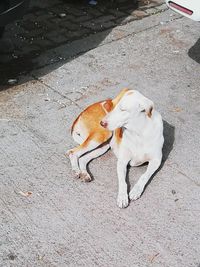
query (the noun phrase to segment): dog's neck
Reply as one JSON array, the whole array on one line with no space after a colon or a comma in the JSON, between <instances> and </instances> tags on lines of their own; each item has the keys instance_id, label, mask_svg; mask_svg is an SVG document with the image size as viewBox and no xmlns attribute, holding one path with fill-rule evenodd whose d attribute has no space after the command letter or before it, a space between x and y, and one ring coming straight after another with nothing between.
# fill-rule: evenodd
<instances>
[{"instance_id":1,"label":"dog's neck","mask_svg":"<svg viewBox=\"0 0 200 267\"><path fill-rule=\"evenodd\" d=\"M146 128L147 126L148 128L149 122L149 118L144 117L146 116L142 116L136 119L132 119L126 124L124 128L124 132L125 132L137 135L137 136L141 136L144 132Z\"/></svg>"}]
</instances>

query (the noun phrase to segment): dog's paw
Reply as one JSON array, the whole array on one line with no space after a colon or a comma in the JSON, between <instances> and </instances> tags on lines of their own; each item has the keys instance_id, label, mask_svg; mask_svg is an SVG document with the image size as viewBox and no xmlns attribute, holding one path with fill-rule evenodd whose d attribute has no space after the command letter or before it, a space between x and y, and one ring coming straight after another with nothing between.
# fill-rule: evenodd
<instances>
[{"instance_id":1,"label":"dog's paw","mask_svg":"<svg viewBox=\"0 0 200 267\"><path fill-rule=\"evenodd\" d=\"M81 174L79 170L72 170L73 176L74 178L79 179Z\"/></svg>"},{"instance_id":2,"label":"dog's paw","mask_svg":"<svg viewBox=\"0 0 200 267\"><path fill-rule=\"evenodd\" d=\"M119 208L126 208L129 204L128 196L126 192L125 194L118 194L117 200L117 204Z\"/></svg>"},{"instance_id":3,"label":"dog's paw","mask_svg":"<svg viewBox=\"0 0 200 267\"><path fill-rule=\"evenodd\" d=\"M81 181L86 182L90 182L92 179L88 172L80 172L79 179L80 177Z\"/></svg>"},{"instance_id":4,"label":"dog's paw","mask_svg":"<svg viewBox=\"0 0 200 267\"><path fill-rule=\"evenodd\" d=\"M137 200L141 196L143 191L143 187L139 185L136 184L130 192L129 195L130 200Z\"/></svg>"}]
</instances>

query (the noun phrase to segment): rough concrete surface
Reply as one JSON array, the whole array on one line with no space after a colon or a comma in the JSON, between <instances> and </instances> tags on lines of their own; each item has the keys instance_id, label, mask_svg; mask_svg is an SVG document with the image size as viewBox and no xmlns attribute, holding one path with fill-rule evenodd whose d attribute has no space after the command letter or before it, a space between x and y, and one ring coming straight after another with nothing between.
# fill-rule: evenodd
<instances>
[{"instance_id":1,"label":"rough concrete surface","mask_svg":"<svg viewBox=\"0 0 200 267\"><path fill-rule=\"evenodd\" d=\"M8 25L7 26L3 37L0 41L0 84L6 84L9 77L17 77L23 73L27 74L36 68L45 64L52 64L52 68L56 63L67 59L70 54L65 54L61 55L54 52L54 49L64 45L69 44L73 41L82 39L85 37L101 32L100 38L95 38L95 43L87 44L87 51L89 46L96 47L115 26L119 25L123 25L131 21L137 20L150 15L162 12L162 10L166 10L167 6L163 4L163 0L110 0L112 1L103 0L99 1L97 5L90 5L88 0L30 0L29 8L23 18ZM33 60L49 50L53 53L44 61L35 61Z\"/></svg>"},{"instance_id":2,"label":"rough concrete surface","mask_svg":"<svg viewBox=\"0 0 200 267\"><path fill-rule=\"evenodd\" d=\"M120 266L144 267L148 266L171 267L200 267L200 226L199 222L200 214L199 198L200 174L199 164L200 136L199 120L200 112L200 100L199 23L180 17L169 11L155 15L114 28L104 40L95 48L77 52L75 57L53 68L49 66L35 70L19 79L19 84L0 92L0 148L1 152L0 169L1 180L0 193L0 267L45 266ZM141 198L135 202L131 202L127 209L119 209L116 204L117 189L116 162L114 155L110 152L92 162L89 167L95 179L90 183L83 183L73 178L69 161L63 154L74 145L69 129L73 120L85 106L96 101L115 96L124 86L137 89L154 101L156 107L161 113L165 122L165 140L163 165L150 182ZM130 184L132 187L146 167L130 168L129 176ZM63 54L68 45L59 48ZM99 36L93 35L93 42Z\"/></svg>"}]
</instances>

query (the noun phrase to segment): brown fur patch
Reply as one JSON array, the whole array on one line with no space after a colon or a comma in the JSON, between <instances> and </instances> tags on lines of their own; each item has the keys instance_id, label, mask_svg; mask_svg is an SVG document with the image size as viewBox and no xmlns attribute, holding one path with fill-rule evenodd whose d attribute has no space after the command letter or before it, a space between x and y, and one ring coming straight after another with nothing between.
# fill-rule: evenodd
<instances>
[{"instance_id":1,"label":"brown fur patch","mask_svg":"<svg viewBox=\"0 0 200 267\"><path fill-rule=\"evenodd\" d=\"M78 147L75 149L80 149L87 146L89 141L94 140L100 144L106 142L111 136L112 135L110 131L104 128L100 125L101 120L105 117L106 113L106 111L102 105L105 101L106 107L108 110L112 109L113 103L112 105L112 100L108 100L99 102L93 104L88 107L82 112L80 114L73 123L72 126L71 133L73 133L73 130L75 126L79 119L80 119L83 126L87 129L88 135L88 136L84 142Z\"/></svg>"},{"instance_id":2,"label":"brown fur patch","mask_svg":"<svg viewBox=\"0 0 200 267\"><path fill-rule=\"evenodd\" d=\"M122 128L119 128L115 130L115 135L116 143L119 144L120 144L120 143L122 139L123 133Z\"/></svg>"},{"instance_id":3,"label":"brown fur patch","mask_svg":"<svg viewBox=\"0 0 200 267\"><path fill-rule=\"evenodd\" d=\"M92 104L79 114L79 115L75 120L72 125L71 129L71 133L73 133L74 127L78 122L80 118L81 122L81 123L86 130L87 128L88 135L84 142L80 145L77 147L73 149L73 152L77 151L86 147L90 144L88 143L93 140L100 144L101 144L107 141L112 135L111 131L108 130L104 128L100 125L101 120L105 117L105 115L113 109L124 95L125 93L129 91L129 89L128 88L124 88L118 95L117 97L112 100L110 99ZM120 144L122 137L122 129L120 128L115 131L116 142Z\"/></svg>"},{"instance_id":4,"label":"brown fur patch","mask_svg":"<svg viewBox=\"0 0 200 267\"><path fill-rule=\"evenodd\" d=\"M97 122L96 124L97 121L99 125L102 119L106 114L106 113L103 109L103 108L104 107L107 112L110 112L117 104L124 95L125 93L129 91L129 89L128 88L124 88L117 96L117 97L112 100L110 99L92 104L79 114L79 115L75 120L72 125L71 130L71 134L72 134L76 123L77 123L80 117L85 121L86 118L86 122L89 118L89 124L91 124L91 119L96 126ZM101 106L101 105L104 101L103 107ZM87 121L86 125L87 128L88 122ZM101 125L100 127L102 128ZM94 119L95 117L95 121Z\"/></svg>"},{"instance_id":5,"label":"brown fur patch","mask_svg":"<svg viewBox=\"0 0 200 267\"><path fill-rule=\"evenodd\" d=\"M103 106L107 112L110 112L113 108L113 104L111 99L107 99L109 100L106 100L104 104L103 105Z\"/></svg>"},{"instance_id":6,"label":"brown fur patch","mask_svg":"<svg viewBox=\"0 0 200 267\"><path fill-rule=\"evenodd\" d=\"M102 101L93 104L89 106L79 114L77 118L74 121L71 127L71 135L73 131L75 126L79 119L83 120L83 123L86 120L90 120L90 124L91 123L91 119L95 122L97 121L99 116L103 118L106 114L106 113L103 108L101 104L106 101ZM101 120L100 118L100 120L99 123Z\"/></svg>"},{"instance_id":7,"label":"brown fur patch","mask_svg":"<svg viewBox=\"0 0 200 267\"><path fill-rule=\"evenodd\" d=\"M147 113L147 115L150 119L151 118L153 109L153 107L150 107L150 108Z\"/></svg>"}]
</instances>

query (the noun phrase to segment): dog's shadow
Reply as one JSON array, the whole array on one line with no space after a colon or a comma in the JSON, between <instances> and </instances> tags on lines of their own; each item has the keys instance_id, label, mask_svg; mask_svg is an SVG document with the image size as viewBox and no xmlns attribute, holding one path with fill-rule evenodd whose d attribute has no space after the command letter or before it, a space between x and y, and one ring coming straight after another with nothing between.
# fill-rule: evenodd
<instances>
[{"instance_id":1,"label":"dog's shadow","mask_svg":"<svg viewBox=\"0 0 200 267\"><path fill-rule=\"evenodd\" d=\"M163 121L164 130L163 135L164 133L164 139L163 152L163 156L162 161L160 166L157 170L152 176L145 187L150 184L153 178L157 173L158 172L162 169L165 163L168 158L171 151L172 151L175 138L175 127L168 123L169 122ZM129 177L130 169L132 167L128 166L127 173L126 182L127 180L127 189L129 193L131 189L131 185ZM147 165L146 163L142 165L142 166ZM146 167L148 166L144 166Z\"/></svg>"},{"instance_id":2,"label":"dog's shadow","mask_svg":"<svg viewBox=\"0 0 200 267\"><path fill-rule=\"evenodd\" d=\"M188 53L189 57L196 61L196 62L200 64L200 37L195 44L189 49Z\"/></svg>"},{"instance_id":3,"label":"dog's shadow","mask_svg":"<svg viewBox=\"0 0 200 267\"><path fill-rule=\"evenodd\" d=\"M160 171L164 165L171 151L172 151L175 138L175 127L165 121L163 121L164 131L163 130L164 137L163 154L162 161L160 166L157 170L152 176L145 187L151 182L156 173ZM130 178L129 180L130 168L131 168L128 164L127 171L126 181L127 183L127 189L129 193L131 188ZM94 179L93 175L87 165L87 170L93 181ZM147 163L144 164L137 167L135 168L138 168L142 166L146 166L144 167L147 168ZM106 141L109 142L110 140ZM106 151L104 154L107 153ZM90 162L93 161L92 159Z\"/></svg>"}]
</instances>

